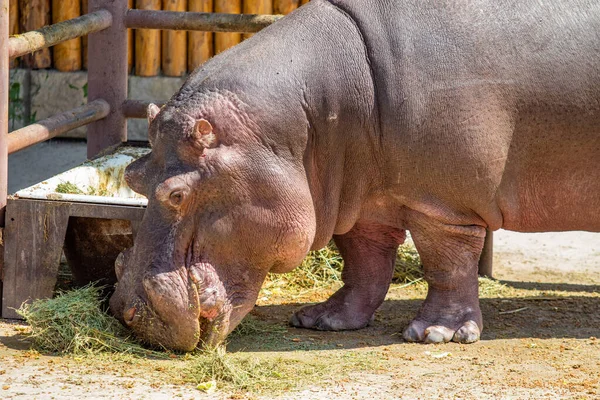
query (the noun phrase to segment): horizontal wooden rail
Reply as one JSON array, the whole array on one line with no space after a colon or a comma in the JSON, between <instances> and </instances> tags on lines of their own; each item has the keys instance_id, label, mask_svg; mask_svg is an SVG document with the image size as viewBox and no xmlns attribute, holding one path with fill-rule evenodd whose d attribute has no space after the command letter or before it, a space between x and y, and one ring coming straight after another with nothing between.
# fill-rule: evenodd
<instances>
[{"instance_id":1,"label":"horizontal wooden rail","mask_svg":"<svg viewBox=\"0 0 600 400\"><path fill-rule=\"evenodd\" d=\"M161 107L166 103L162 102L156 102L137 100L126 100L122 106L122 111L126 118L132 118L143 119L147 117L147 112L148 106L152 103L156 104L157 106Z\"/></svg>"},{"instance_id":2,"label":"horizontal wooden rail","mask_svg":"<svg viewBox=\"0 0 600 400\"><path fill-rule=\"evenodd\" d=\"M38 30L28 32L23 34L10 37L9 42L9 58L17 57L72 39L108 28L112 23L112 16L110 12L105 10L99 10L94 12L66 21L44 27Z\"/></svg>"},{"instance_id":3,"label":"horizontal wooden rail","mask_svg":"<svg viewBox=\"0 0 600 400\"><path fill-rule=\"evenodd\" d=\"M280 19L284 16L282 15L233 14L219 13L185 12L129 9L125 17L125 23L128 28L141 29L184 30L215 32L235 32L250 33L257 32Z\"/></svg>"},{"instance_id":4,"label":"horizontal wooden rail","mask_svg":"<svg viewBox=\"0 0 600 400\"><path fill-rule=\"evenodd\" d=\"M8 136L8 154L13 153L33 145L47 140L66 132L88 124L106 117L110 111L110 105L105 101L100 99L91 102L85 105L40 121L36 123L12 132Z\"/></svg>"}]
</instances>

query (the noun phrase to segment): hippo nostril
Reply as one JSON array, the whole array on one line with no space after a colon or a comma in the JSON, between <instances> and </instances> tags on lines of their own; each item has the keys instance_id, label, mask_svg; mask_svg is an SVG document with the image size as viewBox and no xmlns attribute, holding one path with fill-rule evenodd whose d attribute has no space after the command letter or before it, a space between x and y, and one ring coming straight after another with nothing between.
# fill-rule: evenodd
<instances>
[{"instance_id":1,"label":"hippo nostril","mask_svg":"<svg viewBox=\"0 0 600 400\"><path fill-rule=\"evenodd\" d=\"M123 314L123 318L125 323L128 325L132 324L135 318L136 312L137 311L135 307L131 307L130 309L126 310Z\"/></svg>"}]
</instances>

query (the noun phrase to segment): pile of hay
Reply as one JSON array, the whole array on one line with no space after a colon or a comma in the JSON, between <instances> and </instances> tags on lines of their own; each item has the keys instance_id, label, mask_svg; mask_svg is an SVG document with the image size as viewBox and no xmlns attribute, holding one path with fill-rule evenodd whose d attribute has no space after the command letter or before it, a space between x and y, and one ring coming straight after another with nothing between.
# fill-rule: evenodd
<instances>
[{"instance_id":1,"label":"pile of hay","mask_svg":"<svg viewBox=\"0 0 600 400\"><path fill-rule=\"evenodd\" d=\"M44 352L64 354L85 354L101 352L109 352L147 354L149 352L131 339L123 326L114 318L103 311L101 307L104 300L101 293L104 288L92 285L88 285L82 288L58 293L55 298L38 300L31 303L22 305L18 312L30 326L31 330L30 337L35 349Z\"/></svg>"},{"instance_id":2,"label":"pile of hay","mask_svg":"<svg viewBox=\"0 0 600 400\"><path fill-rule=\"evenodd\" d=\"M310 252L299 267L286 274L269 274L267 284L267 286L289 287L293 289L316 289L330 286L335 283L341 281L341 275L343 267L343 260L337 248L332 241L329 245L322 249ZM411 241L406 241L408 242L399 247L397 254L393 278L393 283L412 283L422 280L423 272L421 261L417 251Z\"/></svg>"},{"instance_id":3,"label":"pile of hay","mask_svg":"<svg viewBox=\"0 0 600 400\"><path fill-rule=\"evenodd\" d=\"M226 387L239 390L259 390L267 388L276 388L282 384L271 381L274 379L290 379L285 372L285 368L281 368L281 360L268 358L257 357L246 354L233 354L227 353L224 346L219 346L196 352L189 358L188 366L184 372L187 379L195 383L200 390L208 391L214 384L214 388L222 388Z\"/></svg>"}]
</instances>

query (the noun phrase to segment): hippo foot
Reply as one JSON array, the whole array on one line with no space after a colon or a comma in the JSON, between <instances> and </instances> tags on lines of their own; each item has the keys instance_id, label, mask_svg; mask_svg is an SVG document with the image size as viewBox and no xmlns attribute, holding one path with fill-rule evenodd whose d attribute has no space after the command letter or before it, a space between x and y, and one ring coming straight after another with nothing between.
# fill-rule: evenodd
<instances>
[{"instance_id":1,"label":"hippo foot","mask_svg":"<svg viewBox=\"0 0 600 400\"><path fill-rule=\"evenodd\" d=\"M374 310L369 307L365 306L357 292L345 286L339 290L325 302L305 307L296 312L291 318L290 323L293 327L332 331L361 329L369 325L374 319Z\"/></svg>"},{"instance_id":2,"label":"hippo foot","mask_svg":"<svg viewBox=\"0 0 600 400\"><path fill-rule=\"evenodd\" d=\"M423 307L417 316L404 331L403 336L406 341L413 342L436 343L443 343L452 341L459 343L472 343L479 340L482 326L482 320L481 313L478 306L476 309L470 308L466 312L454 313L443 315L427 312L427 307Z\"/></svg>"}]
</instances>

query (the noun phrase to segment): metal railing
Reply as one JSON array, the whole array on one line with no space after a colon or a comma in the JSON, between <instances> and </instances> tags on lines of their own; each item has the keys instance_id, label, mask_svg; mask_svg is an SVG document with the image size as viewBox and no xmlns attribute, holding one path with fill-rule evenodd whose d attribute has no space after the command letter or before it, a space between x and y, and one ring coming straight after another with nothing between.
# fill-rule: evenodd
<instances>
[{"instance_id":1,"label":"metal railing","mask_svg":"<svg viewBox=\"0 0 600 400\"><path fill-rule=\"evenodd\" d=\"M87 144L87 156L92 157L105 149L127 141L127 118L144 118L148 102L127 99L127 28L133 28L254 33L283 17L279 15L254 15L138 10L128 9L126 1L112 0L89 0L89 14L9 38L9 0L0 0L0 228L4 227L4 218L7 195L8 154L18 151L84 125L88 125ZM8 134L9 64L8 60L88 34L88 104L51 117Z\"/></svg>"}]
</instances>

